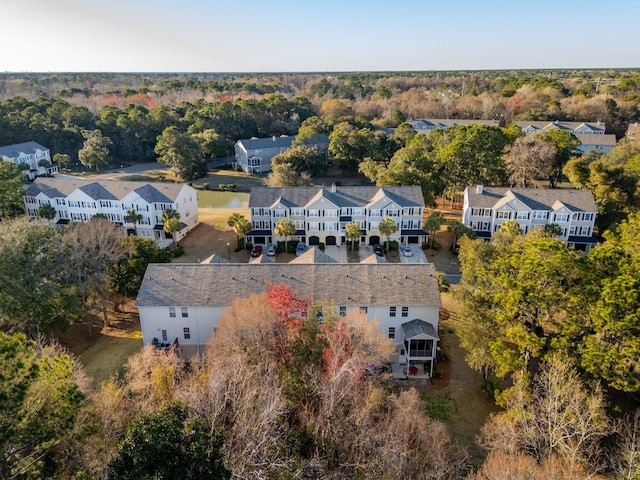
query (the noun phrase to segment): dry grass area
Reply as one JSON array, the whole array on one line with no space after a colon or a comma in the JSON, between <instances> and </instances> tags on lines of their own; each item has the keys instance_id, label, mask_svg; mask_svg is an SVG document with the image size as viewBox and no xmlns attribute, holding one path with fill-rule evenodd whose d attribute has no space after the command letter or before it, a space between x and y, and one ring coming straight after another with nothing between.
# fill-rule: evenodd
<instances>
[{"instance_id":1,"label":"dry grass area","mask_svg":"<svg viewBox=\"0 0 640 480\"><path fill-rule=\"evenodd\" d=\"M173 261L177 263L198 263L215 253L224 258L230 258L232 262L242 263L249 261L249 252L245 250L234 252L237 245L237 238L235 233L227 224L227 220L232 213L240 213L249 219L249 209L243 209L233 210L229 209L198 209L200 225L195 229L184 239L180 242L185 250L185 254Z\"/></svg>"},{"instance_id":2,"label":"dry grass area","mask_svg":"<svg viewBox=\"0 0 640 480\"><path fill-rule=\"evenodd\" d=\"M134 306L132 300L123 306L120 312L110 311L110 326L98 327L85 324L75 324L66 333L59 335L58 339L61 344L77 357L88 375L93 378L94 385L98 385L112 376L120 373L128 358L142 348L142 337L137 310Z\"/></svg>"}]
</instances>

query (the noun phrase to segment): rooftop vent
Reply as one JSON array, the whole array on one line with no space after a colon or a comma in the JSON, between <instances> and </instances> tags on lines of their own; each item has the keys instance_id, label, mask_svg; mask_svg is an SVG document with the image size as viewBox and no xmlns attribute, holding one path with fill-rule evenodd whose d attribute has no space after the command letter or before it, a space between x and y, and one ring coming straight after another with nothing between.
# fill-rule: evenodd
<instances>
[{"instance_id":1,"label":"rooftop vent","mask_svg":"<svg viewBox=\"0 0 640 480\"><path fill-rule=\"evenodd\" d=\"M483 187L482 185L478 185L477 188L477 194L482 194L483 192Z\"/></svg>"}]
</instances>

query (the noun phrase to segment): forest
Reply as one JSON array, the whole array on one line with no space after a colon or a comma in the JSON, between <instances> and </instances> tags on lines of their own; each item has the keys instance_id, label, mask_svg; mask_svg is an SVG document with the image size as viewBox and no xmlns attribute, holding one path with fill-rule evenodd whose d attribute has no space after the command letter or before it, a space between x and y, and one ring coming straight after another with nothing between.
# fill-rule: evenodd
<instances>
[{"instance_id":1,"label":"forest","mask_svg":"<svg viewBox=\"0 0 640 480\"><path fill-rule=\"evenodd\" d=\"M55 161L74 171L156 160L168 164L186 181L206 173L206 159L232 155L234 141L254 136L295 135L295 148L275 158L270 184L305 185L326 167L326 160L304 142L320 132L330 136L328 158L346 174L361 173L378 185L421 185L428 206L440 197L458 198L465 185L556 186L560 183L592 191L598 206L598 233L604 241L586 255L567 249L548 231L534 229L525 235L508 221L491 244L465 237L458 241L462 280L453 295L461 309L454 327L470 366L482 374L482 388L501 408L488 418L477 441L485 456L473 459L442 422L429 416L417 390L394 387L372 367L382 365L390 347L375 327L357 316L339 317L332 305L313 305L282 286L272 285L267 293L238 301L226 312L204 356L187 362L148 349L130 357L124 371L98 386L91 383L79 362L55 343L56 334L75 322L109 322L106 312L135 297L148 262L169 262L176 252L142 238L125 236L104 218L52 229L43 210L41 222L29 222L22 214L22 173L15 164L0 163L0 478L139 479L181 478L328 479L636 479L640 478L640 279L640 143L623 139L627 126L639 118L640 72L632 70L521 71L293 74L0 74L0 144L34 141L51 148ZM516 120L601 121L621 142L610 152L575 155L576 137L563 132L524 137L511 123ZM496 120L496 126L462 125L423 136L405 122L413 118L454 118Z\"/></svg>"}]
</instances>

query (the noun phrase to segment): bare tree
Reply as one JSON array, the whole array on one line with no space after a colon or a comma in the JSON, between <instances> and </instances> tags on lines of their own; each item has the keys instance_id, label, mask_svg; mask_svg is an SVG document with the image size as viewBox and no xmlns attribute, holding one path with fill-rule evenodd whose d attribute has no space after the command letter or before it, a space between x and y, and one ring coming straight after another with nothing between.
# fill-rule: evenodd
<instances>
[{"instance_id":1,"label":"bare tree","mask_svg":"<svg viewBox=\"0 0 640 480\"><path fill-rule=\"evenodd\" d=\"M553 456L559 456L569 469L578 472L585 471L590 474L595 474L599 468L600 440L611 430L604 408L604 396L597 386L590 392L583 384L572 362L568 359L554 357L549 363L544 366L538 377L531 381L527 375L518 378L513 388L507 392L505 404L507 411L492 416L483 429L483 441L490 451L499 451L512 455L518 452L528 452L540 462Z\"/></svg>"},{"instance_id":2,"label":"bare tree","mask_svg":"<svg viewBox=\"0 0 640 480\"><path fill-rule=\"evenodd\" d=\"M553 161L557 152L556 148L552 143L540 138L524 136L516 139L508 148L508 152L505 157L507 168L509 175L509 180L513 186L522 187L528 187L534 185L536 179L547 178L551 171Z\"/></svg>"}]
</instances>

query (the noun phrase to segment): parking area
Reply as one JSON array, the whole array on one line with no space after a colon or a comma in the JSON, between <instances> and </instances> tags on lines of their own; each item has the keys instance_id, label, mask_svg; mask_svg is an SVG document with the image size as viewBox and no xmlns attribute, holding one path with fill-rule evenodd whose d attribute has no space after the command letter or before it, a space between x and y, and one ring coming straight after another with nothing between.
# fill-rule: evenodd
<instances>
[{"instance_id":1,"label":"parking area","mask_svg":"<svg viewBox=\"0 0 640 480\"><path fill-rule=\"evenodd\" d=\"M423 250L419 245L415 245L409 244L408 247L410 248L411 254L410 256L405 255L401 247L399 254L401 263L417 263L424 264L429 263Z\"/></svg>"}]
</instances>

